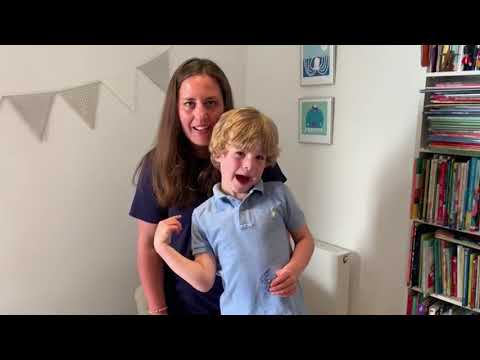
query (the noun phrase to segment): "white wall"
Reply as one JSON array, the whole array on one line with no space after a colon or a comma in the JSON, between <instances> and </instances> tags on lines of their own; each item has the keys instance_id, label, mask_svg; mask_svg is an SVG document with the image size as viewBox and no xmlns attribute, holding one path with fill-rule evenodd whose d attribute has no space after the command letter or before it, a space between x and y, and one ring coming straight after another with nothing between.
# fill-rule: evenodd
<instances>
[{"instance_id":1,"label":"white wall","mask_svg":"<svg viewBox=\"0 0 480 360\"><path fill-rule=\"evenodd\" d=\"M419 90L423 85L424 71L420 66L420 46L337 46L336 77L334 85L303 87L299 85L299 46L249 46L247 56L245 102L260 109L273 118L279 127L282 150L279 161L288 178L288 184L296 195L305 212L310 228L316 238L353 250L356 255L352 264L350 310L351 314L404 314L406 305L406 289L405 285L409 232L409 197L420 100ZM298 144L298 98L305 96L331 96L335 97L333 145Z\"/></svg>"},{"instance_id":2,"label":"white wall","mask_svg":"<svg viewBox=\"0 0 480 360\"><path fill-rule=\"evenodd\" d=\"M59 96L54 102L45 142L40 144L7 101L1 103L0 112L0 314L128 314L136 312L132 292L138 284L135 261L136 226L134 220L127 216L134 191L130 178L138 162L153 142L164 98L163 92L135 68L163 52L167 46L151 46L0 46L0 71L1 75L0 96L62 89L97 80L105 81L116 95L103 85L100 90L96 130L90 130ZM241 106L244 96L246 48L242 46L174 46L171 69L190 56L205 56L216 60L231 80L237 103ZM138 81L136 85L137 109L132 111L122 103L133 104L135 92L135 75Z\"/></svg>"}]
</instances>

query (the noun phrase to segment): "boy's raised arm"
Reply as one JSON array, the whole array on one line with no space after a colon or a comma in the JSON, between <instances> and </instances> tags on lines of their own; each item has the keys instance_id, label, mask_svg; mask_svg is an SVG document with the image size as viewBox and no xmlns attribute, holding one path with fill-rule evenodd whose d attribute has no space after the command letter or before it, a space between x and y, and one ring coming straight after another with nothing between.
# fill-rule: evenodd
<instances>
[{"instance_id":1,"label":"boy's raised arm","mask_svg":"<svg viewBox=\"0 0 480 360\"><path fill-rule=\"evenodd\" d=\"M171 236L173 232L181 232L182 226L179 220L180 216L174 216L161 221L158 225L155 233L154 242L154 246L156 251L173 271L196 289L202 292L207 292L214 284L216 272L216 264L215 259L212 254L206 252L196 255L193 261L187 258L182 255L169 245Z\"/></svg>"}]
</instances>

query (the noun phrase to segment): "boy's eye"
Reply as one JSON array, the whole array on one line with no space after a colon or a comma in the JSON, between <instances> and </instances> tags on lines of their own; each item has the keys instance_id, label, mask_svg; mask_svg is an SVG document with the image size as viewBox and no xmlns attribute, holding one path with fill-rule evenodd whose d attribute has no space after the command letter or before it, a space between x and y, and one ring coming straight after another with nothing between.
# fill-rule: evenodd
<instances>
[{"instance_id":1,"label":"boy's eye","mask_svg":"<svg viewBox=\"0 0 480 360\"><path fill-rule=\"evenodd\" d=\"M244 156L244 152L240 151L236 151L235 153L235 157L240 158Z\"/></svg>"},{"instance_id":2,"label":"boy's eye","mask_svg":"<svg viewBox=\"0 0 480 360\"><path fill-rule=\"evenodd\" d=\"M265 156L263 155L258 155L257 154L256 159L261 161L265 160Z\"/></svg>"}]
</instances>

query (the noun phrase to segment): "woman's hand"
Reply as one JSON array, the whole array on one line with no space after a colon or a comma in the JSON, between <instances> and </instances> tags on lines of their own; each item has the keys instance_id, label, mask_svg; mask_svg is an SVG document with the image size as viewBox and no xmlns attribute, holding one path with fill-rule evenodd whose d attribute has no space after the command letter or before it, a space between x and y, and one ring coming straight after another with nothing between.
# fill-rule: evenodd
<instances>
[{"instance_id":1,"label":"woman's hand","mask_svg":"<svg viewBox=\"0 0 480 360\"><path fill-rule=\"evenodd\" d=\"M179 233L182 228L181 222L179 220L181 217L181 215L177 215L166 219L159 222L156 228L154 236L154 247L156 252L160 255L161 250L163 246L170 244L171 238L172 233Z\"/></svg>"},{"instance_id":2,"label":"woman's hand","mask_svg":"<svg viewBox=\"0 0 480 360\"><path fill-rule=\"evenodd\" d=\"M272 281L270 285L269 291L270 291L272 295L277 295L283 297L287 297L293 295L296 291L298 276L294 271L286 266L276 272L276 277Z\"/></svg>"}]
</instances>

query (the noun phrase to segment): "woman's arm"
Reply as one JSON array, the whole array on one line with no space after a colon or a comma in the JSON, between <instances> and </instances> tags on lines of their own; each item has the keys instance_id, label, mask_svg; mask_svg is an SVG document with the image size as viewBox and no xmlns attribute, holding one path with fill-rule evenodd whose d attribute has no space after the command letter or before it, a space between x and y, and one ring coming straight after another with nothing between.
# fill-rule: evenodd
<instances>
[{"instance_id":1,"label":"woman's arm","mask_svg":"<svg viewBox=\"0 0 480 360\"><path fill-rule=\"evenodd\" d=\"M162 259L156 252L154 248L154 236L157 225L146 222L141 220L137 220L138 233L137 246L137 269L145 296L148 304L149 312L153 314L168 314L166 310L158 312L158 309L162 309L166 307L164 288L164 263Z\"/></svg>"}]
</instances>

